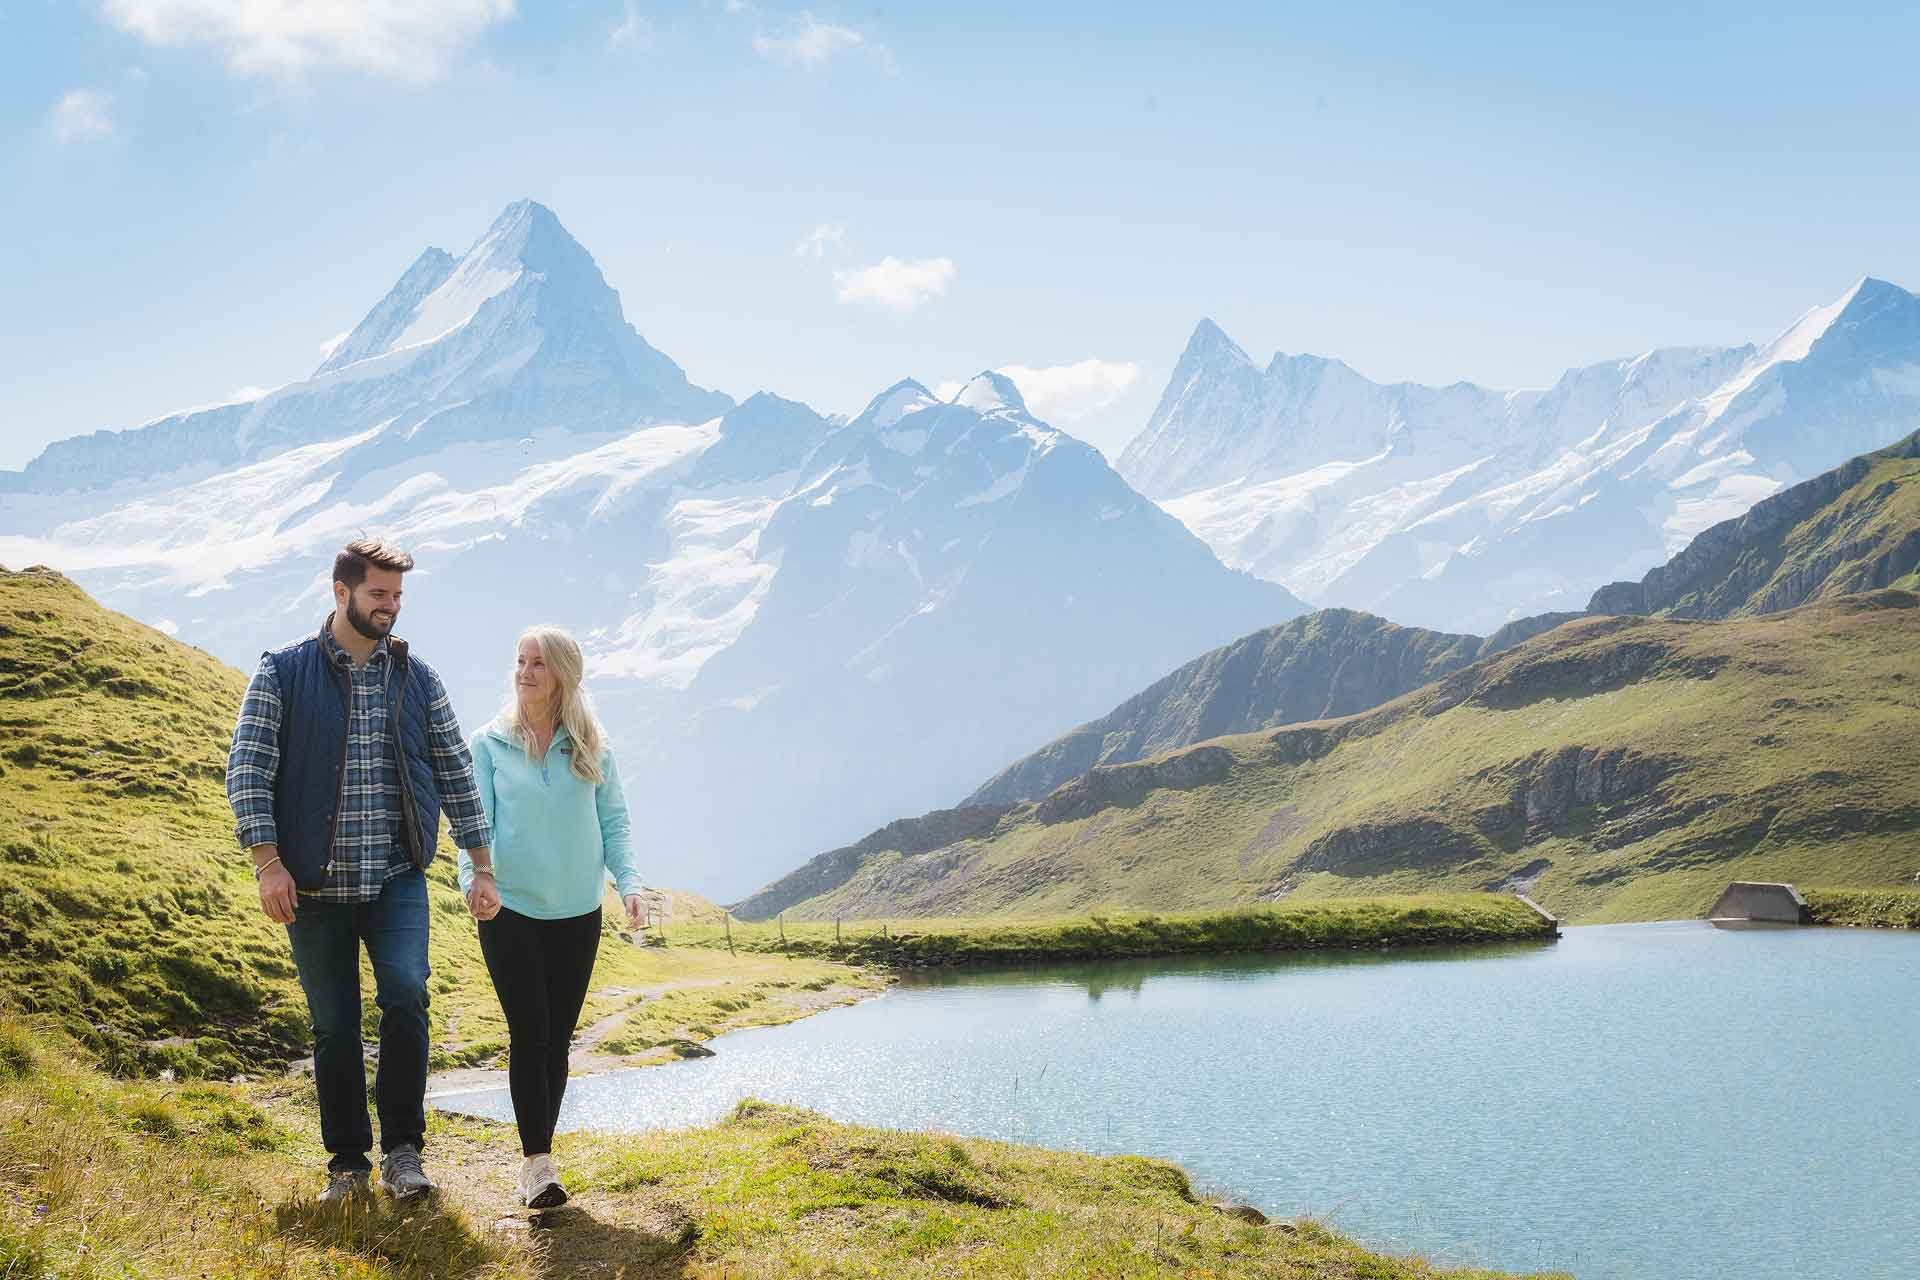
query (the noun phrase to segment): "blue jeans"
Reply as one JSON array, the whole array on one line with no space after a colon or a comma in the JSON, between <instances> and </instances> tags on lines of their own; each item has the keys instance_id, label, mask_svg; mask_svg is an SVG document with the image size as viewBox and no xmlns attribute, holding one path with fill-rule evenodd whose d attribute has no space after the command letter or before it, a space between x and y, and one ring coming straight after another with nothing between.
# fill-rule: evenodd
<instances>
[{"instance_id":1,"label":"blue jeans","mask_svg":"<svg viewBox=\"0 0 1920 1280\"><path fill-rule=\"evenodd\" d=\"M315 1042L315 1075L324 1147L330 1154L329 1170L369 1170L372 1143L362 1046L359 947L364 942L376 979L376 1002L380 1010L378 1064L374 1089L384 1153L404 1143L424 1145L424 1101L430 1037L428 1015L428 901L424 876L417 868L386 881L379 898L367 903L340 903L301 896L288 931L294 959L309 1007Z\"/></svg>"}]
</instances>

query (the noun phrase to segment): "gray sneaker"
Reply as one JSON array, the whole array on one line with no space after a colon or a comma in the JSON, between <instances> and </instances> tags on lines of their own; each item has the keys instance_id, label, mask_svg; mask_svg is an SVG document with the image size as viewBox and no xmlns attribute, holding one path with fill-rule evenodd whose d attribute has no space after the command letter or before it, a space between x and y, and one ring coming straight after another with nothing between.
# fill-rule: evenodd
<instances>
[{"instance_id":1,"label":"gray sneaker","mask_svg":"<svg viewBox=\"0 0 1920 1280\"><path fill-rule=\"evenodd\" d=\"M355 1196L367 1196L370 1192L370 1176L367 1170L338 1170L329 1172L328 1182L318 1199L324 1203L344 1202Z\"/></svg>"},{"instance_id":2,"label":"gray sneaker","mask_svg":"<svg viewBox=\"0 0 1920 1280\"><path fill-rule=\"evenodd\" d=\"M430 1192L434 1189L424 1172L419 1149L411 1144L401 1144L383 1156L381 1168L382 1183L389 1194L396 1198L410 1198Z\"/></svg>"},{"instance_id":3,"label":"gray sneaker","mask_svg":"<svg viewBox=\"0 0 1920 1280\"><path fill-rule=\"evenodd\" d=\"M524 1159L519 1181L519 1191L522 1204L536 1210L551 1209L567 1202L568 1194L560 1182L556 1167L549 1153Z\"/></svg>"}]
</instances>

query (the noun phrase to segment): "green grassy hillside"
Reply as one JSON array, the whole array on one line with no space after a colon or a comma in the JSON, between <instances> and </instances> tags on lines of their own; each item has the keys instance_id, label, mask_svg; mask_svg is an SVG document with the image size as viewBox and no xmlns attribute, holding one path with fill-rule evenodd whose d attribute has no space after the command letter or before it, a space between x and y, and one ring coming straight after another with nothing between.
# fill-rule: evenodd
<instances>
[{"instance_id":1,"label":"green grassy hillside","mask_svg":"<svg viewBox=\"0 0 1920 1280\"><path fill-rule=\"evenodd\" d=\"M840 877L838 886L787 909L788 919L904 915L1066 914L1100 908L1198 909L1277 899L1522 887L1561 917L1589 921L1696 916L1731 878L1796 880L1844 887L1905 883L1920 863L1920 596L1889 590L1751 620L1712 623L1625 617L1579 619L1367 714L1214 740L1142 763L1099 769L1001 817L988 833L913 855L880 851Z\"/></svg>"},{"instance_id":2,"label":"green grassy hillside","mask_svg":"<svg viewBox=\"0 0 1920 1280\"><path fill-rule=\"evenodd\" d=\"M1091 769L1142 760L1213 738L1365 711L1513 646L1579 615L1543 615L1514 622L1486 640L1428 632L1345 610L1325 610L1243 638L1186 664L1099 719L1080 726L1000 772L958 808L894 822L854 844L820 855L736 905L737 912L763 919L830 895L836 908L864 902L869 909L892 910L895 903L920 900L920 889L849 885L864 869L892 861L918 882L937 879L925 857L989 839L1019 802L1038 800ZM1586 613L1708 619L1754 617L1878 588L1920 590L1920 431L1906 439L1776 494L1741 516L1706 529L1674 558L1636 583L1613 583L1594 594ZM1087 901L1084 887L1064 887L1043 909Z\"/></svg>"},{"instance_id":3,"label":"green grassy hillside","mask_svg":"<svg viewBox=\"0 0 1920 1280\"><path fill-rule=\"evenodd\" d=\"M1750 617L1882 587L1920 588L1920 431L1886 448L1857 458L1758 503L1749 512L1703 531L1678 555L1637 583L1615 583L1595 593L1589 612L1649 614L1689 618Z\"/></svg>"},{"instance_id":4,"label":"green grassy hillside","mask_svg":"<svg viewBox=\"0 0 1920 1280\"><path fill-rule=\"evenodd\" d=\"M225 757L246 677L204 653L106 609L58 573L0 571L0 991L26 1011L49 1015L119 1070L219 1076L280 1067L308 1051L309 1024L283 929L262 916L247 858L235 843L224 790ZM876 984L839 964L627 945L614 934L611 919L582 1026L599 1028L624 1057L646 1061L735 1026L785 1020ZM465 907L453 884L452 850L445 846L430 875L435 1066L490 1064L505 1046L505 1030ZM675 893L671 924L717 918L717 908L695 896Z\"/></svg>"},{"instance_id":5,"label":"green grassy hillside","mask_svg":"<svg viewBox=\"0 0 1920 1280\"><path fill-rule=\"evenodd\" d=\"M966 806L1005 805L1038 798L1093 767L1142 759L1210 738L1286 724L1360 713L1462 668L1576 615L1566 614L1530 619L1489 639L1402 626L1363 612L1338 608L1321 610L1241 638L1187 663L1099 719L1080 726L997 774L964 802Z\"/></svg>"}]
</instances>

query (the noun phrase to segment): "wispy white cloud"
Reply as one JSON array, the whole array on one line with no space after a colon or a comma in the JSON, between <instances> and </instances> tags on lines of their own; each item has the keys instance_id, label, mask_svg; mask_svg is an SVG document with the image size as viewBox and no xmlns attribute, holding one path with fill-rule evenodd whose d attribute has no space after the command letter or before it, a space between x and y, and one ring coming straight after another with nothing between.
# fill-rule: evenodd
<instances>
[{"instance_id":1,"label":"wispy white cloud","mask_svg":"<svg viewBox=\"0 0 1920 1280\"><path fill-rule=\"evenodd\" d=\"M246 385L234 389L229 392L227 398L229 402L251 402L259 399L268 394L270 389L255 385Z\"/></svg>"},{"instance_id":2,"label":"wispy white cloud","mask_svg":"<svg viewBox=\"0 0 1920 1280\"><path fill-rule=\"evenodd\" d=\"M56 141L68 143L103 139L112 136L115 130L110 110L111 98L102 92L91 90L76 90L66 94L54 108L51 117L51 126Z\"/></svg>"},{"instance_id":3,"label":"wispy white cloud","mask_svg":"<svg viewBox=\"0 0 1920 1280\"><path fill-rule=\"evenodd\" d=\"M637 11L632 0L624 0L624 19L609 33L608 44L609 49L646 49L652 47L654 40L654 27L651 20Z\"/></svg>"},{"instance_id":4,"label":"wispy white cloud","mask_svg":"<svg viewBox=\"0 0 1920 1280\"><path fill-rule=\"evenodd\" d=\"M913 309L931 299L943 296L957 272L954 262L946 257L909 260L889 256L871 266L852 271L834 272L840 303L872 303L902 311Z\"/></svg>"},{"instance_id":5,"label":"wispy white cloud","mask_svg":"<svg viewBox=\"0 0 1920 1280\"><path fill-rule=\"evenodd\" d=\"M1142 371L1136 363L1089 358L1070 364L1037 368L1017 364L1001 366L997 371L1012 379L1035 414L1050 421L1073 422L1108 407L1140 379Z\"/></svg>"},{"instance_id":6,"label":"wispy white cloud","mask_svg":"<svg viewBox=\"0 0 1920 1280\"><path fill-rule=\"evenodd\" d=\"M1091 358L1070 364L1050 367L1033 367L1015 364L1001 366L994 371L1011 378L1035 416L1050 422L1075 422L1109 406L1138 381L1142 372L1138 364ZM941 382L934 392L939 399L950 400L966 385L959 381Z\"/></svg>"},{"instance_id":7,"label":"wispy white cloud","mask_svg":"<svg viewBox=\"0 0 1920 1280\"><path fill-rule=\"evenodd\" d=\"M291 76L320 69L348 69L408 80L429 80L443 74L454 58L486 28L512 17L515 0L101 0L105 15L123 30L159 46L209 45L221 49L235 74Z\"/></svg>"},{"instance_id":8,"label":"wispy white cloud","mask_svg":"<svg viewBox=\"0 0 1920 1280\"><path fill-rule=\"evenodd\" d=\"M785 65L812 68L823 67L842 54L856 53L867 57L889 74L897 73L897 64L888 46L872 41L857 29L821 21L810 10L804 12L778 36L758 30L751 38L751 45L760 55Z\"/></svg>"},{"instance_id":9,"label":"wispy white cloud","mask_svg":"<svg viewBox=\"0 0 1920 1280\"><path fill-rule=\"evenodd\" d=\"M840 250L846 249L846 227L842 224L829 224L821 223L795 245L793 252L796 256L820 259L824 257L829 247Z\"/></svg>"}]
</instances>

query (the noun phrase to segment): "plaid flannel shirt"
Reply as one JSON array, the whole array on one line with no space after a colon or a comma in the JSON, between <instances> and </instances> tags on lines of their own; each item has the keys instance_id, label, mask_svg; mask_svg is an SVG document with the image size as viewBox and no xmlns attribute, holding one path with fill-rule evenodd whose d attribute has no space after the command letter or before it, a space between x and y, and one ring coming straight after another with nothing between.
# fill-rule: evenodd
<instances>
[{"instance_id":1,"label":"plaid flannel shirt","mask_svg":"<svg viewBox=\"0 0 1920 1280\"><path fill-rule=\"evenodd\" d=\"M358 667L328 632L324 636L325 658L348 675L351 694L341 805L336 822L328 877L321 888L301 891L307 896L343 902L368 902L378 897L386 881L412 867L403 832L403 802L388 705L390 654L383 638L366 664ZM243 848L278 842L273 803L280 758L279 739L284 709L272 659L264 655L243 699L228 763L227 791L236 820L235 834ZM486 846L491 835L472 772L471 756L441 681L428 665L414 658L414 679L425 679L429 702L428 729L432 766L456 844L469 850Z\"/></svg>"}]
</instances>

